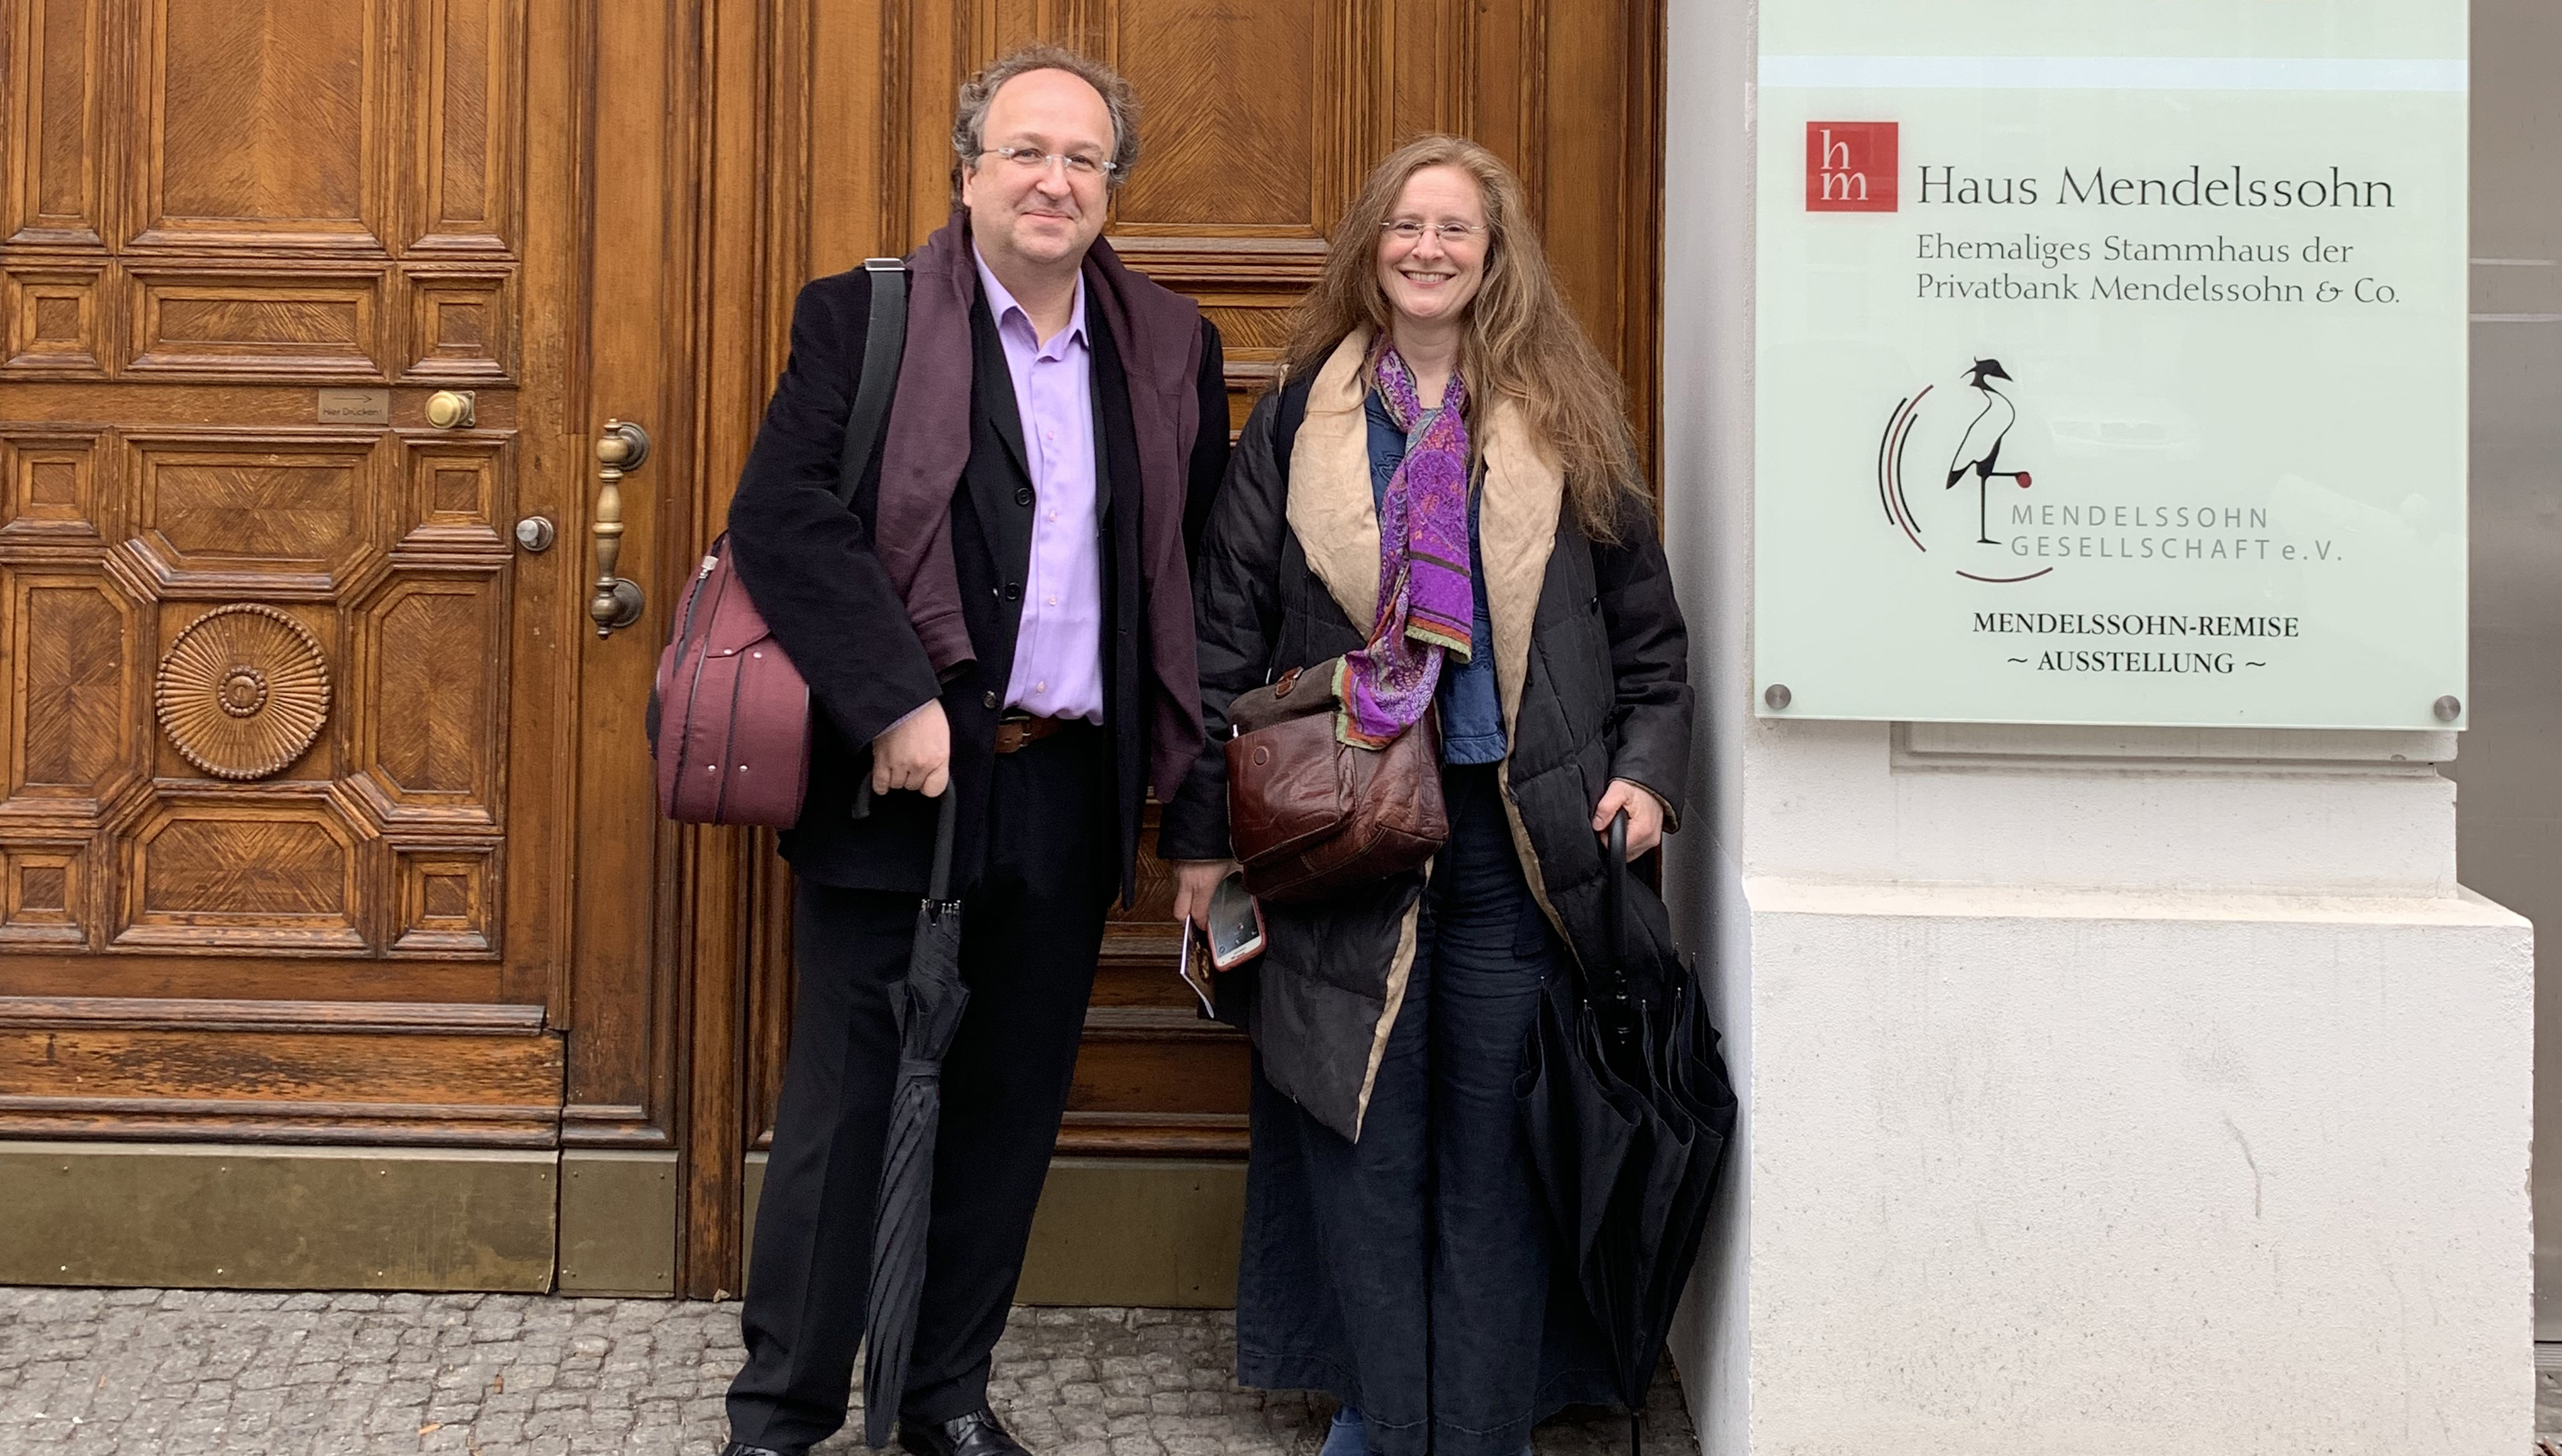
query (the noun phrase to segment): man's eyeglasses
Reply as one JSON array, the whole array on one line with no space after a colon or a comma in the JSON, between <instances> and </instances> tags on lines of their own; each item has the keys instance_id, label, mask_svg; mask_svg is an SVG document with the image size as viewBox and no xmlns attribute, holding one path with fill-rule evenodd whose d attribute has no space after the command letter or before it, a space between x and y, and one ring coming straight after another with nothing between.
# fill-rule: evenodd
<instances>
[{"instance_id":1,"label":"man's eyeglasses","mask_svg":"<svg viewBox=\"0 0 2562 1456\"><path fill-rule=\"evenodd\" d=\"M1070 178L1081 180L1107 176L1119 170L1119 164L1087 151L1055 153L1032 147L994 147L982 153L1003 158L1024 173L1046 171L1053 161L1059 163Z\"/></svg>"},{"instance_id":2,"label":"man's eyeglasses","mask_svg":"<svg viewBox=\"0 0 2562 1456\"><path fill-rule=\"evenodd\" d=\"M1427 225L1416 218L1391 219L1380 224L1383 233L1405 243L1419 242L1427 232L1433 234L1444 247L1457 247L1487 231L1485 225L1473 225L1452 221L1445 221L1435 225Z\"/></svg>"}]
</instances>

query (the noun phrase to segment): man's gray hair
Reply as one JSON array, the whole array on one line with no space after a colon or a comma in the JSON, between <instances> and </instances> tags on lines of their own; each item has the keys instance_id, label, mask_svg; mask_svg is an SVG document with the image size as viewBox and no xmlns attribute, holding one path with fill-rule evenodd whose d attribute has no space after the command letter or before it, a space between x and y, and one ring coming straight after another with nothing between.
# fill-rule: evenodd
<instances>
[{"instance_id":1,"label":"man's gray hair","mask_svg":"<svg viewBox=\"0 0 2562 1456\"><path fill-rule=\"evenodd\" d=\"M960 87L952 135L955 157L953 192L956 205L959 201L962 176L986 150L984 127L987 111L998 91L1009 80L1033 71L1058 70L1077 77L1093 87L1104 100L1113 130L1112 169L1107 175L1107 187L1116 189L1127 180L1139 158L1139 104L1131 85L1111 67L1050 43L1024 46L993 62Z\"/></svg>"}]
</instances>

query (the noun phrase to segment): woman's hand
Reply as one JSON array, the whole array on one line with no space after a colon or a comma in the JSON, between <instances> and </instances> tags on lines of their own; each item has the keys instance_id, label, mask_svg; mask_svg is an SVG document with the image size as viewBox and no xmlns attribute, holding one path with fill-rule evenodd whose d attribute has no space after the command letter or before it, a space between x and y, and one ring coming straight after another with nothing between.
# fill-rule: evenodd
<instances>
[{"instance_id":1,"label":"woman's hand","mask_svg":"<svg viewBox=\"0 0 2562 1456\"><path fill-rule=\"evenodd\" d=\"M1177 879L1177 892L1174 913L1179 922L1188 921L1194 926L1206 926L1211 897L1219 883L1240 868L1234 859L1174 861Z\"/></svg>"},{"instance_id":2,"label":"woman's hand","mask_svg":"<svg viewBox=\"0 0 2562 1456\"><path fill-rule=\"evenodd\" d=\"M1665 808L1652 792L1628 780L1614 779L1598 804L1592 823L1595 833L1606 833L1611 819L1624 808L1629 817L1625 856L1631 861L1657 846L1661 842Z\"/></svg>"}]
</instances>

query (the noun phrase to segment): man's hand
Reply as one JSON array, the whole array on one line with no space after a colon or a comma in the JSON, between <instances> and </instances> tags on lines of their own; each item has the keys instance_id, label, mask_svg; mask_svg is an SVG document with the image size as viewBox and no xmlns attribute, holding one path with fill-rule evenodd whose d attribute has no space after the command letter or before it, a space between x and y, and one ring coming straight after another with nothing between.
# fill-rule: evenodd
<instances>
[{"instance_id":1,"label":"man's hand","mask_svg":"<svg viewBox=\"0 0 2562 1456\"><path fill-rule=\"evenodd\" d=\"M1219 883L1240 867L1234 859L1216 860L1183 860L1174 862L1177 878L1177 893L1174 914L1179 922L1189 920L1193 926L1205 926L1212 895Z\"/></svg>"},{"instance_id":2,"label":"man's hand","mask_svg":"<svg viewBox=\"0 0 2562 1456\"><path fill-rule=\"evenodd\" d=\"M1619 779L1612 782L1597 806L1592 824L1595 833L1606 833L1610 820L1624 808L1629 816L1625 857L1632 861L1654 847L1661 841L1665 808L1652 792L1628 780Z\"/></svg>"},{"instance_id":3,"label":"man's hand","mask_svg":"<svg viewBox=\"0 0 2562 1456\"><path fill-rule=\"evenodd\" d=\"M949 778L950 738L948 721L939 701L930 701L873 739L870 784L875 795L898 790L918 790L930 798L943 793Z\"/></svg>"}]
</instances>

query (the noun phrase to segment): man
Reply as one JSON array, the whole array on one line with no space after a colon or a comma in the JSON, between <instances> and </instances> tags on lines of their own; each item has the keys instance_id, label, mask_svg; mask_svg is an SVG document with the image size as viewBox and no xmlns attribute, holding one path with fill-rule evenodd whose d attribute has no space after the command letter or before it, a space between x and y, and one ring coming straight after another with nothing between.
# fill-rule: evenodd
<instances>
[{"instance_id":1,"label":"man","mask_svg":"<svg viewBox=\"0 0 2562 1456\"><path fill-rule=\"evenodd\" d=\"M798 300L790 356L729 517L735 567L820 707L805 813L782 842L796 869L797 1015L745 1295L746 1364L729 1391L730 1456L796 1456L842 1425L865 1317L874 1201L899 1043L888 992L903 977L933 838L936 793L958 794L954 881L964 900L961 969L972 999L945 1065L925 1281L906 1390L865 1392L867 1401L898 1401L901 1445L929 1456L995 1456L1023 1451L988 1409L986 1386L1063 1110L1111 891L1132 894L1142 803L1151 785L1169 800L1201 744L1187 546L1218 485L1228 449L1219 337L1192 303L1130 273L1098 239L1110 196L1139 153L1129 86L1104 66L1039 46L1000 60L963 88L954 131L957 211L912 260L909 328L889 420L848 511L832 492L868 319L869 279L860 270L811 282ZM853 818L854 787L866 775L879 800L865 819Z\"/></svg>"}]
</instances>

